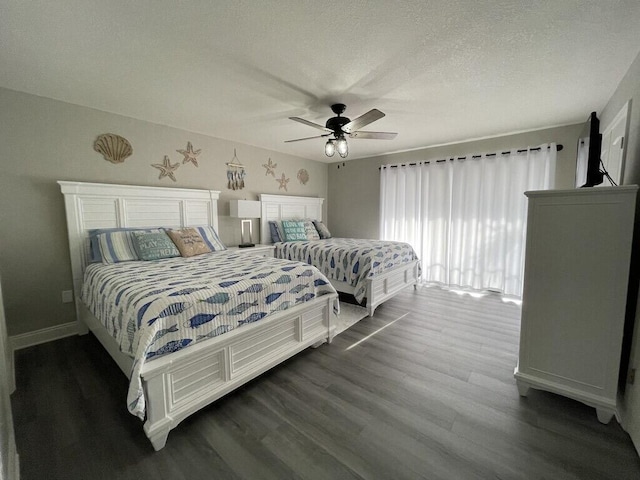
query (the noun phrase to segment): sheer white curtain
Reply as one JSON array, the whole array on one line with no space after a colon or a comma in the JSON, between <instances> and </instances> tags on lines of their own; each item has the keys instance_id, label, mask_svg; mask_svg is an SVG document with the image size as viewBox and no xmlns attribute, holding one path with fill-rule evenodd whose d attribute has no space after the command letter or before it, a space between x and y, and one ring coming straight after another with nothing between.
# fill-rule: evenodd
<instances>
[{"instance_id":1,"label":"sheer white curtain","mask_svg":"<svg viewBox=\"0 0 640 480\"><path fill-rule=\"evenodd\" d=\"M524 191L553 188L556 156L556 144L541 145L540 150L504 155L483 156L473 159L423 163L414 166L386 167L381 169L381 186L380 231L382 239L408 242L415 248L421 260L423 281L453 286L497 290L507 294L520 296L522 289L527 205Z\"/></svg>"}]
</instances>

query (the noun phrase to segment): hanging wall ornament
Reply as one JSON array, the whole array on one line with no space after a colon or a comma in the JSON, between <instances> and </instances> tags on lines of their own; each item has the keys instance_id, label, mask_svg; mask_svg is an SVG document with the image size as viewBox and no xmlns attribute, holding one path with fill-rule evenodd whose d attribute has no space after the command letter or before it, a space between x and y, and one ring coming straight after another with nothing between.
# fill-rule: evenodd
<instances>
[{"instance_id":1,"label":"hanging wall ornament","mask_svg":"<svg viewBox=\"0 0 640 480\"><path fill-rule=\"evenodd\" d=\"M186 150L178 150L176 151L184 156L182 163L185 164L189 162L193 163L198 168L198 162L196 157L201 153L201 149L195 150L194 152L191 142L187 142L187 146Z\"/></svg>"},{"instance_id":2,"label":"hanging wall ornament","mask_svg":"<svg viewBox=\"0 0 640 480\"><path fill-rule=\"evenodd\" d=\"M300 182L302 185L306 185L310 178L308 173L306 169L300 169L297 174L297 178Z\"/></svg>"},{"instance_id":3,"label":"hanging wall ornament","mask_svg":"<svg viewBox=\"0 0 640 480\"><path fill-rule=\"evenodd\" d=\"M176 179L174 173L179 167L181 163L171 164L169 157L165 155L163 164L151 164L151 166L155 168L160 170L159 180L165 177L170 177L175 183Z\"/></svg>"},{"instance_id":4,"label":"hanging wall ornament","mask_svg":"<svg viewBox=\"0 0 640 480\"><path fill-rule=\"evenodd\" d=\"M244 180L246 176L245 168L243 164L242 165L236 155L236 151L234 148L234 156L231 162L225 163L228 167L227 173L228 183L228 189L237 190L243 189L245 186Z\"/></svg>"},{"instance_id":5,"label":"hanging wall ornament","mask_svg":"<svg viewBox=\"0 0 640 480\"><path fill-rule=\"evenodd\" d=\"M104 158L114 164L122 163L128 157L133 153L132 147L128 140L118 135L109 133L98 136L94 143L94 150L103 155Z\"/></svg>"},{"instance_id":6,"label":"hanging wall ornament","mask_svg":"<svg viewBox=\"0 0 640 480\"><path fill-rule=\"evenodd\" d=\"M280 179L276 179L276 183L277 181L279 184L279 190L282 189L283 189L288 192L287 187L287 183L288 183L290 179L286 177L285 173L283 173Z\"/></svg>"},{"instance_id":7,"label":"hanging wall ornament","mask_svg":"<svg viewBox=\"0 0 640 480\"><path fill-rule=\"evenodd\" d=\"M278 164L274 164L270 158L269 158L267 163L262 165L266 170L265 176L269 175L270 173L275 179L275 173L274 171Z\"/></svg>"}]
</instances>

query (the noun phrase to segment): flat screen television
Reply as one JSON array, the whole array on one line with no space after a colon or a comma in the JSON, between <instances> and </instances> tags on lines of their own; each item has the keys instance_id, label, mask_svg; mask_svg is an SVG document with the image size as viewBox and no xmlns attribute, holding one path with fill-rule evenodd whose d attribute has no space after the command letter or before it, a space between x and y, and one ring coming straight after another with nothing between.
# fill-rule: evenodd
<instances>
[{"instance_id":1,"label":"flat screen television","mask_svg":"<svg viewBox=\"0 0 640 480\"><path fill-rule=\"evenodd\" d=\"M605 173L600 169L601 162L600 158L601 152L602 136L599 131L599 120L597 117L596 112L592 112L584 126L578 140L577 151L576 176L576 187L592 187L602 183Z\"/></svg>"}]
</instances>

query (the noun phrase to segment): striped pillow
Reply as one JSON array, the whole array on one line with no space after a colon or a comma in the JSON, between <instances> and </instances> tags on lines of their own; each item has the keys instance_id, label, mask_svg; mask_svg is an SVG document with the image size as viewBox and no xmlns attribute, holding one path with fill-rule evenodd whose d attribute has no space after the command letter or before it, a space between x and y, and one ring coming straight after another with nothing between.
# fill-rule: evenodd
<instances>
[{"instance_id":1,"label":"striped pillow","mask_svg":"<svg viewBox=\"0 0 640 480\"><path fill-rule=\"evenodd\" d=\"M139 231L150 232L156 232L161 229L158 227L145 229L138 227L116 227L112 228L92 229L88 230L90 246L89 251L89 263L102 263L103 259L102 258L98 236L104 233L109 233L118 231L123 232Z\"/></svg>"},{"instance_id":2,"label":"striped pillow","mask_svg":"<svg viewBox=\"0 0 640 480\"><path fill-rule=\"evenodd\" d=\"M103 264L110 264L122 262L139 260L132 237L131 231L121 231L106 232L97 235L98 243ZM151 230L138 230L149 232L160 232L163 230L157 229Z\"/></svg>"},{"instance_id":3,"label":"striped pillow","mask_svg":"<svg viewBox=\"0 0 640 480\"><path fill-rule=\"evenodd\" d=\"M222 251L228 249L220 239L214 227L210 226L203 226L201 227L194 227L202 237L204 241L210 249L212 251Z\"/></svg>"}]
</instances>

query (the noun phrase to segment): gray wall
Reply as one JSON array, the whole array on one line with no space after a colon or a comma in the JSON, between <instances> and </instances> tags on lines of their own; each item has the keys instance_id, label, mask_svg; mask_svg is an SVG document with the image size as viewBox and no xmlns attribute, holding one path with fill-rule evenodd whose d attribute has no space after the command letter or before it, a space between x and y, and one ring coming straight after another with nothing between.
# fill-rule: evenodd
<instances>
[{"instance_id":1,"label":"gray wall","mask_svg":"<svg viewBox=\"0 0 640 480\"><path fill-rule=\"evenodd\" d=\"M628 121L629 129L627 139L627 150L623 178L623 185L640 184L640 54L631 66L615 92L600 115L601 125L601 132L610 123L627 101L631 100L631 109ZM631 309L627 309L628 313L635 314L635 323L632 316L627 318L628 324L627 335L632 338L629 368L640 369L640 320L638 316L640 311L637 307L639 278L640 272L640 199L636 208L636 220L634 238L634 260L631 267L630 300ZM619 406L622 413L625 429L631 434L637 450L640 454L640 382L636 379L635 385L628 385ZM635 298L636 303L632 304Z\"/></svg>"},{"instance_id":2,"label":"gray wall","mask_svg":"<svg viewBox=\"0 0 640 480\"><path fill-rule=\"evenodd\" d=\"M64 180L210 189L222 191L219 206L221 238L229 246L240 242L240 221L229 217L229 200L235 198L257 200L260 193L286 193L294 195L327 197L328 176L326 164L104 112L5 89L0 89L0 123L1 127L0 156L3 171L0 177L0 257L8 332L14 335L66 323L75 320L73 304L61 304L61 291L72 289L63 198L56 180ZM126 137L133 146L133 155L120 164L113 165L92 149L96 136L104 133L114 133ZM201 151L198 168L190 164L181 165L176 173L177 183L167 178L159 179L159 171L149 165L162 162L165 154L175 163L185 158L176 149L185 149L188 141ZM232 160L235 149L247 172L245 189L237 191L227 190L226 163ZM277 165L276 176L286 173L289 179L288 192L284 192L272 176L265 176L263 165L270 157ZM310 181L304 186L295 177L301 167L309 171ZM254 232L260 232L256 221Z\"/></svg>"},{"instance_id":3,"label":"gray wall","mask_svg":"<svg viewBox=\"0 0 640 480\"><path fill-rule=\"evenodd\" d=\"M448 156L488 153L536 146L544 143L555 142L565 147L557 156L556 188L572 188L574 184L576 159L577 140L583 125L573 125L444 146L428 148L408 152L330 164L329 168L328 225L333 235L344 237L379 238L378 218L379 214L379 165L405 163L444 158ZM589 112L585 110L585 122Z\"/></svg>"}]
</instances>

